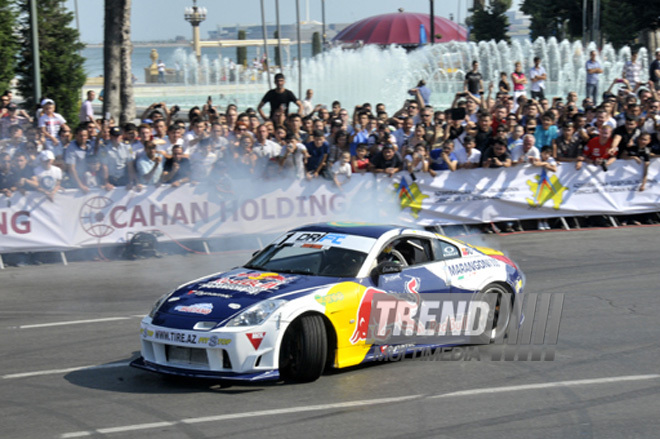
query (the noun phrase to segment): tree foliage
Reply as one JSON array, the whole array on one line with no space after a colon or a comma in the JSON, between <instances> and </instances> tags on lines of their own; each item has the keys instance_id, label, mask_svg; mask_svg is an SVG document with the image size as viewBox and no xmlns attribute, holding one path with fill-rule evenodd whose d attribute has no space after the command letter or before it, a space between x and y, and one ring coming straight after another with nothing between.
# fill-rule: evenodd
<instances>
[{"instance_id":1,"label":"tree foliage","mask_svg":"<svg viewBox=\"0 0 660 439\"><path fill-rule=\"evenodd\" d=\"M237 47L237 64L240 65L247 66L247 48L245 47ZM239 30L238 33L238 40L245 40L246 38L246 31L244 30Z\"/></svg>"},{"instance_id":2,"label":"tree foliage","mask_svg":"<svg viewBox=\"0 0 660 439\"><path fill-rule=\"evenodd\" d=\"M18 40L15 33L16 25L16 13L9 0L0 0L0 59L3 62L0 62L0 93L9 88L10 81L15 77L15 71L18 49Z\"/></svg>"},{"instance_id":3,"label":"tree foliage","mask_svg":"<svg viewBox=\"0 0 660 439\"><path fill-rule=\"evenodd\" d=\"M57 107L56 111L64 116L69 121L76 121L80 105L82 87L86 80L83 57L78 53L85 47L80 41L79 32L71 26L73 15L65 6L65 0L39 0L37 14L42 96L55 100ZM33 73L33 54L30 29L29 2L25 0L17 0L20 13L19 23L21 52L17 67L17 73L19 77L18 90L23 97L27 108L34 108L35 104Z\"/></svg>"},{"instance_id":4,"label":"tree foliage","mask_svg":"<svg viewBox=\"0 0 660 439\"><path fill-rule=\"evenodd\" d=\"M647 2L636 0L601 0L601 29L604 39L617 47L627 44L632 44L640 32L657 29L660 25L660 2L656 1ZM520 11L532 17L530 29L532 39L555 36L559 38L577 39L583 36L582 25L583 0L523 0ZM587 5L588 33L592 26L593 12L593 2L588 0Z\"/></svg>"},{"instance_id":5,"label":"tree foliage","mask_svg":"<svg viewBox=\"0 0 660 439\"><path fill-rule=\"evenodd\" d=\"M472 27L472 33L473 39L477 41L493 39L497 41L502 40L509 42L510 39L507 33L509 24L508 18L505 14L507 10L511 7L511 0L491 0L489 5L485 6L482 2L475 2L472 12L470 23Z\"/></svg>"}]
</instances>

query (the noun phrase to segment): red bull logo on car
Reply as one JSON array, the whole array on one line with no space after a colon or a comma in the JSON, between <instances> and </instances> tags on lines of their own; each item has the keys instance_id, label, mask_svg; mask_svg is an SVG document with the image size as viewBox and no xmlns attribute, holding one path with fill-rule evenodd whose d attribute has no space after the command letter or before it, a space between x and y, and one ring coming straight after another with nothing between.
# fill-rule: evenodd
<instances>
[{"instance_id":1,"label":"red bull logo on car","mask_svg":"<svg viewBox=\"0 0 660 439\"><path fill-rule=\"evenodd\" d=\"M198 288L211 289L222 289L238 291L253 295L259 294L261 292L277 288L297 278L294 276L283 276L276 273L246 272L241 273L225 276L199 285Z\"/></svg>"},{"instance_id":2,"label":"red bull logo on car","mask_svg":"<svg viewBox=\"0 0 660 439\"><path fill-rule=\"evenodd\" d=\"M366 341L370 335L380 335L384 332L387 338L392 328L385 328L379 327L375 334L370 334L370 327L374 328L377 321L375 315L372 315L372 305L375 295L380 294L391 294L385 291L372 287L367 288L360 301L355 319L356 327L350 339L350 343L354 345L361 341ZM413 278L405 283L405 290L404 299L412 304L409 308L412 316L416 312L419 302L419 279ZM394 322L402 322L405 316L395 315Z\"/></svg>"}]
</instances>

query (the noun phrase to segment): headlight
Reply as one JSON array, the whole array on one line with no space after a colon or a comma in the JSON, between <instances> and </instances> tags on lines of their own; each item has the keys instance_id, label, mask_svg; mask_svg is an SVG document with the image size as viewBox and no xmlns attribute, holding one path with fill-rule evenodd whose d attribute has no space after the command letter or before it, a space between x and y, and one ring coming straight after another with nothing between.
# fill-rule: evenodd
<instances>
[{"instance_id":1,"label":"headlight","mask_svg":"<svg viewBox=\"0 0 660 439\"><path fill-rule=\"evenodd\" d=\"M163 303L168 299L173 292L174 291L167 293L160 297L154 304L149 314L149 317L153 318L155 314Z\"/></svg>"},{"instance_id":2,"label":"headlight","mask_svg":"<svg viewBox=\"0 0 660 439\"><path fill-rule=\"evenodd\" d=\"M282 305L287 301L281 300L277 300L269 300L262 302L260 302L246 309L237 316L228 322L226 326L230 327L253 326L260 325Z\"/></svg>"}]
</instances>

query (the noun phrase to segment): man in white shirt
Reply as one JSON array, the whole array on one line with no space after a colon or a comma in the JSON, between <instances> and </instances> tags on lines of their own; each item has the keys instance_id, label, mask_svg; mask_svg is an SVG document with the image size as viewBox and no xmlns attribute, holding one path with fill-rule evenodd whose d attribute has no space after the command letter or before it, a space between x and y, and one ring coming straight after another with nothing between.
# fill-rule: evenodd
<instances>
[{"instance_id":1,"label":"man in white shirt","mask_svg":"<svg viewBox=\"0 0 660 439\"><path fill-rule=\"evenodd\" d=\"M537 100L537 101L544 98L545 80L547 79L547 75L545 69L541 65L541 57L534 57L534 67L530 70L531 88L531 93L532 99Z\"/></svg>"},{"instance_id":2,"label":"man in white shirt","mask_svg":"<svg viewBox=\"0 0 660 439\"><path fill-rule=\"evenodd\" d=\"M513 148L511 152L512 164L514 165L526 163L532 163L539 159L540 159L540 154L539 149L535 147L535 136L531 134L526 134L523 138L522 144L517 146Z\"/></svg>"},{"instance_id":3,"label":"man in white shirt","mask_svg":"<svg viewBox=\"0 0 660 439\"><path fill-rule=\"evenodd\" d=\"M86 122L95 122L94 113L92 104L96 96L94 90L89 90L87 93L87 99L82 103L79 115L79 120L81 123Z\"/></svg>"}]
</instances>

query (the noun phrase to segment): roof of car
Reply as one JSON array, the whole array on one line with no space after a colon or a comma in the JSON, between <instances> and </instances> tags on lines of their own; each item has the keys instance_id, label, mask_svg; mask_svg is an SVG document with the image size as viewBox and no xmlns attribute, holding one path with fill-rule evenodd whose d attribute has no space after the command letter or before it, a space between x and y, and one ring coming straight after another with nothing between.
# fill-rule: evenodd
<instances>
[{"instance_id":1,"label":"roof of car","mask_svg":"<svg viewBox=\"0 0 660 439\"><path fill-rule=\"evenodd\" d=\"M378 238L385 233L393 230L404 229L403 227L395 225L376 224L364 223L338 222L329 222L325 223L319 223L311 224L296 228L292 231L324 232L329 233L349 234L374 238Z\"/></svg>"}]
</instances>

